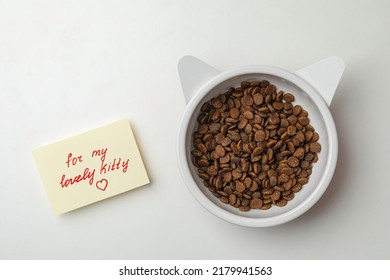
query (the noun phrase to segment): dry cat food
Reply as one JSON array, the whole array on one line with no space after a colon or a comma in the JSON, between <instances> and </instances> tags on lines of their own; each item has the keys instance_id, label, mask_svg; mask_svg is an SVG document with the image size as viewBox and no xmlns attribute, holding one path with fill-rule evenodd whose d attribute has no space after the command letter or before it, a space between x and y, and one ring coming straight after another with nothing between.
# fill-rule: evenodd
<instances>
[{"instance_id":1,"label":"dry cat food","mask_svg":"<svg viewBox=\"0 0 390 280\"><path fill-rule=\"evenodd\" d=\"M252 209L268 209L273 205L281 207L285 205L294 198L294 194L300 191L303 185L307 184L312 171L312 164L318 161L318 154L321 150L321 146L318 142L319 135L310 123L308 112L299 105L293 105L295 98L293 94L277 91L276 86L264 80L262 81L242 82L241 87L230 88L224 93L203 104L197 117L198 125L193 137L192 162L197 167L199 177L203 180L203 184L222 202L245 211Z\"/></svg>"}]
</instances>

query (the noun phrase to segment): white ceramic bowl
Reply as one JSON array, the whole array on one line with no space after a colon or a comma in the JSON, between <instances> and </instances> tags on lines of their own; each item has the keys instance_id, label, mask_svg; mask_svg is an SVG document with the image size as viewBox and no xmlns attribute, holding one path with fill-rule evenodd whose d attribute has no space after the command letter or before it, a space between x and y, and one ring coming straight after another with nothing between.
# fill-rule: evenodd
<instances>
[{"instance_id":1,"label":"white ceramic bowl","mask_svg":"<svg viewBox=\"0 0 390 280\"><path fill-rule=\"evenodd\" d=\"M188 188L194 197L208 210L215 215L229 222L239 225L253 227L265 227L278 225L295 219L311 208L320 198L327 188L331 180L336 166L338 151L337 133L333 119L328 107L323 98L315 88L302 78L295 74L278 68L265 66L250 66L238 68L218 74L198 88L188 103L180 125L178 140L178 161L182 176ZM197 118L202 104L224 92L230 87L238 87L242 81L254 81L267 80L281 90L295 94L295 104L299 104L308 112L311 123L320 136L319 141L322 147L318 162L313 165L312 173L309 179L309 183L305 185L285 207L272 206L269 210L251 210L247 212L243 212L229 205L223 203L217 198L202 184L202 180L198 176L197 169L191 162L192 134L197 128Z\"/></svg>"}]
</instances>

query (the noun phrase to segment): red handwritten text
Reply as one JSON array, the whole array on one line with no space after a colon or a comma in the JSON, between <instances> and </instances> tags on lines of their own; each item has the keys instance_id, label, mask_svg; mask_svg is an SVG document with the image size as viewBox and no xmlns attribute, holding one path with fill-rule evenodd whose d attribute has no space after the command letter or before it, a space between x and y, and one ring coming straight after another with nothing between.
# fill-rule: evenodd
<instances>
[{"instance_id":1,"label":"red handwritten text","mask_svg":"<svg viewBox=\"0 0 390 280\"><path fill-rule=\"evenodd\" d=\"M102 162L105 160L107 150L109 149L105 148L104 149L96 150L92 151L92 153L91 157L99 156L100 157Z\"/></svg>"},{"instance_id":2,"label":"red handwritten text","mask_svg":"<svg viewBox=\"0 0 390 280\"><path fill-rule=\"evenodd\" d=\"M67 179L65 174L63 174L61 180L60 184L62 188L67 187L76 183L89 179L89 184L92 185L94 181L95 169L92 171L89 170L89 168L85 168L85 169L83 174L76 175L75 177Z\"/></svg>"},{"instance_id":3,"label":"red handwritten text","mask_svg":"<svg viewBox=\"0 0 390 280\"><path fill-rule=\"evenodd\" d=\"M119 156L119 159L115 158L114 158L112 162L108 163L108 164L103 161L105 160L102 160L100 171L100 174L105 174L111 171L118 170L122 169L122 173L126 173L129 163L129 159L125 160L122 160Z\"/></svg>"},{"instance_id":4,"label":"red handwritten text","mask_svg":"<svg viewBox=\"0 0 390 280\"><path fill-rule=\"evenodd\" d=\"M82 162L83 160L82 161L82 156L73 157L73 155L74 154L70 153L68 154L68 158L66 162L68 168L70 167L70 163L71 163L73 167L75 165L79 162Z\"/></svg>"},{"instance_id":5,"label":"red handwritten text","mask_svg":"<svg viewBox=\"0 0 390 280\"><path fill-rule=\"evenodd\" d=\"M130 159L123 159L120 157L110 159L109 163L106 162L106 156L108 148L94 149L91 154L91 158L98 157L100 160L100 175L104 174L118 170L126 173L129 167ZM61 178L60 183L61 188L66 188L69 186L74 185L81 182L86 181L92 186L95 181L95 173L98 169L99 161L95 164L97 168L91 168L91 166L85 168L83 173L79 174L75 176L68 176L64 173ZM66 163L67 168L69 168L83 162L83 156L74 156L69 152ZM100 179L98 174L96 185L97 188L105 192L109 182L107 178Z\"/></svg>"}]
</instances>

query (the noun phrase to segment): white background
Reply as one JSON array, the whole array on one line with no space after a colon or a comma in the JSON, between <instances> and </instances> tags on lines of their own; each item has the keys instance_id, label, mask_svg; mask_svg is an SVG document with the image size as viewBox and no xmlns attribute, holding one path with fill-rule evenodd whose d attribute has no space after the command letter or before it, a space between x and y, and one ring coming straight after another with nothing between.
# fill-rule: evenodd
<instances>
[{"instance_id":1,"label":"white background","mask_svg":"<svg viewBox=\"0 0 390 280\"><path fill-rule=\"evenodd\" d=\"M270 1L225 1L118 1L4 1L0 1L0 177L0 259L309 259L388 259L390 255L390 182L389 178L390 132L389 118L390 40L390 2L384 1ZM290 223L272 228L246 228L226 223L203 209L186 188L180 174L176 159L176 136L185 105L177 72L177 61L187 53L196 56L221 70L251 64L267 64L294 71L328 56L338 55L346 61L346 70L331 106L339 135L339 159L335 175L326 193L310 211ZM60 216L53 215L31 154L34 148L123 118L127 118L131 123L152 184Z\"/></svg>"}]
</instances>

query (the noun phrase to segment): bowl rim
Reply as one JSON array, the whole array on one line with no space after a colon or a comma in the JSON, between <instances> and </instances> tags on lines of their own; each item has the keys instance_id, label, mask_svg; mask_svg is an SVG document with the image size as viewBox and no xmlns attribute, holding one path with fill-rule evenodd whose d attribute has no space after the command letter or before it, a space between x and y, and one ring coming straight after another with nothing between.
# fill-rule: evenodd
<instances>
[{"instance_id":1,"label":"bowl rim","mask_svg":"<svg viewBox=\"0 0 390 280\"><path fill-rule=\"evenodd\" d=\"M334 173L336 167L338 152L338 146L337 133L334 121L330 111L324 100L318 91L306 81L297 75L286 70L271 66L259 65L239 67L222 72L204 84L196 91L187 105L181 120L177 140L177 158L180 172L187 187L191 193L199 203L211 213L231 223L243 226L252 227L267 227L279 225L296 219L307 211L319 200L326 190L329 185ZM188 126L195 109L202 100L213 88L227 80L246 74L263 74L270 75L284 79L292 83L300 88L307 93L318 108L324 120L329 139L329 157L322 176L315 190L303 201L298 205L289 211L273 217L260 218L246 217L237 215L223 209L214 203L208 198L203 193L193 177L188 164L186 149L186 138Z\"/></svg>"}]
</instances>

